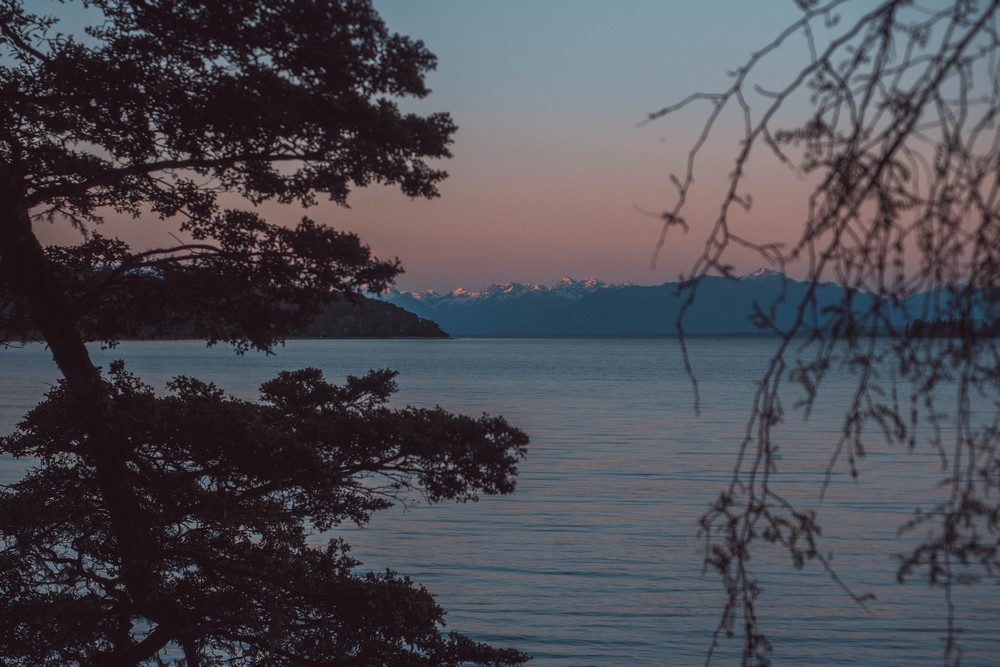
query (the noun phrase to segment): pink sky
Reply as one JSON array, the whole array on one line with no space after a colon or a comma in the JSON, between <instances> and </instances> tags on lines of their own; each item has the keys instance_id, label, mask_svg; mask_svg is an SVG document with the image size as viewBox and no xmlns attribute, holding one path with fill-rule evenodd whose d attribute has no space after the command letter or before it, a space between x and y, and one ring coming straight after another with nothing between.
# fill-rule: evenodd
<instances>
[{"instance_id":1,"label":"pink sky","mask_svg":"<svg viewBox=\"0 0 1000 667\"><path fill-rule=\"evenodd\" d=\"M653 284L672 280L689 269L718 210L719 196L737 146L721 141L706 147L690 209L691 233L670 235L654 272L649 263L659 231L659 220L636 210L662 211L674 202L668 174L684 169L686 154L710 108L705 103L642 128L635 126L648 113L699 90L718 91L728 84L727 70L737 66L798 14L789 0L742 3L714 0L696 2L551 0L488 3L453 0L378 0L374 2L390 29L424 40L439 59L439 69L430 76L431 97L408 105L417 111L450 111L460 127L439 200L413 202L392 189L378 186L354 193L350 210L323 204L306 212L319 221L358 233L381 257L400 257L406 272L397 282L402 289L446 291L461 286L473 290L498 281L553 283L563 276ZM802 186L799 177L762 160L749 184L757 206L745 220L767 238L790 237L796 221L803 217L802 198L789 196ZM104 233L116 233L137 246L170 244L169 225L118 219L111 215ZM266 206L269 220L294 223L304 212L292 207ZM739 271L749 271L762 264L758 258L734 254ZM63 230L42 230L48 240L65 238ZM776 77L788 76L779 63Z\"/></svg>"}]
</instances>

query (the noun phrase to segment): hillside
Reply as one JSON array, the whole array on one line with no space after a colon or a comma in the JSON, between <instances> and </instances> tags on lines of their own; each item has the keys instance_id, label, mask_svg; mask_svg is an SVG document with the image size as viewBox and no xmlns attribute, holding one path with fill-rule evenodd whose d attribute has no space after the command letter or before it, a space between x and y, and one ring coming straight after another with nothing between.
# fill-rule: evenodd
<instances>
[{"instance_id":1,"label":"hillside","mask_svg":"<svg viewBox=\"0 0 1000 667\"><path fill-rule=\"evenodd\" d=\"M291 337L316 338L392 338L401 337L424 338L447 338L448 334L439 327L435 322L422 318L395 305L374 299L367 299L360 303L340 301L329 304L313 321L308 327L294 333Z\"/></svg>"},{"instance_id":2,"label":"hillside","mask_svg":"<svg viewBox=\"0 0 1000 667\"><path fill-rule=\"evenodd\" d=\"M326 305L312 321L285 334L285 338L447 338L448 334L434 322L420 317L397 306L377 299L364 299L358 302L338 301ZM123 325L117 318L110 321L101 317L104 311L98 310L97 315L83 322L86 339L92 341L121 340L187 339L199 337L194 322L174 316L169 309L159 311L156 304L150 309L154 315L136 310L122 314L127 323ZM30 341L41 339L40 335L27 321L23 312L9 305L0 311L0 337L5 336L12 340Z\"/></svg>"}]
</instances>

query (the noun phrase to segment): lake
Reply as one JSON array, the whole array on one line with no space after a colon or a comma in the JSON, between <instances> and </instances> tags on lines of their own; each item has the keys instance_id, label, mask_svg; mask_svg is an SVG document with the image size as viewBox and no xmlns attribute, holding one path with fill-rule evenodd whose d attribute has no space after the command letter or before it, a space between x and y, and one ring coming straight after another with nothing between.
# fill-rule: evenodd
<instances>
[{"instance_id":1,"label":"lake","mask_svg":"<svg viewBox=\"0 0 1000 667\"><path fill-rule=\"evenodd\" d=\"M755 390L755 380L767 362L771 344L756 337L705 337L691 340L690 350L701 393L701 415L694 414L692 393L676 341L668 339L504 339L291 341L274 356L235 356L228 347L206 349L202 342L129 342L110 352L92 348L100 364L120 357L147 382L161 389L173 375L188 374L213 382L243 398L255 398L257 385L281 371L316 365L332 380L382 367L400 371L396 405L441 406L455 412L502 414L533 438L514 495L466 505L448 504L391 510L376 516L370 527L340 531L369 569L391 567L429 588L447 611L448 627L482 641L513 646L532 654L536 666L702 665L724 596L715 575L702 573L697 521L728 481ZM777 481L785 495L818 510L826 546L842 579L855 590L877 595L865 613L815 564L797 572L781 551L761 545L754 564L764 590L759 613L772 641L776 665L940 665L946 612L941 592L930 590L919 579L897 586L893 556L913 542L895 534L918 501L928 504L942 493L934 484L942 477L937 454L926 447L911 451L872 444L857 483L838 468L822 506L816 500L832 445L837 441L851 377L834 373L808 423L792 412L777 434L784 453ZM0 428L5 433L58 376L43 346L1 352ZM1000 604L995 581L957 591L958 614L965 665L1000 665ZM713 664L739 664L739 641L724 641ZM22 463L0 460L3 481L14 479Z\"/></svg>"}]
</instances>

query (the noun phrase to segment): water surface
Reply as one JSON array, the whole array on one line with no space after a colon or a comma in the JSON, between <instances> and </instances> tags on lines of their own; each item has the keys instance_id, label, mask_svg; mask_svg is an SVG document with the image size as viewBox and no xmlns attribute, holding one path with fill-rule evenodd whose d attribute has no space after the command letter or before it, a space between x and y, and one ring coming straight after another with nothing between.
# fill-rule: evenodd
<instances>
[{"instance_id":1,"label":"water surface","mask_svg":"<svg viewBox=\"0 0 1000 667\"><path fill-rule=\"evenodd\" d=\"M93 349L101 364L121 356L147 382L161 389L173 375L188 374L213 382L242 397L255 398L257 386L280 370L317 366L333 379L385 366L400 371L397 405L442 406L455 412L502 414L533 438L514 496L383 512L366 528L341 531L368 568L391 567L428 587L448 612L448 626L483 641L511 645L531 653L539 666L702 664L724 596L714 575L701 573L702 547L696 522L729 479L759 374L768 360L769 343L755 338L696 338L690 343L701 392L701 416L694 415L691 389L675 341L664 339L502 339L291 341L274 356L236 356L227 348L206 349L201 342L133 342L109 352ZM839 471L821 507L816 498L850 387L849 375L832 376L823 399L808 423L792 414L778 433L784 454L779 483L784 494L820 511L825 542L843 579L859 592L873 592L877 597L866 614L814 565L797 572L780 552L763 550L754 563L765 591L759 612L773 642L776 665L939 665L945 621L941 595L919 584L896 585L894 555L909 543L895 532L917 502L931 502L940 473L936 453L924 448L911 452L872 445L858 484ZM42 346L1 352L0 427L6 432L58 376ZM1000 610L994 581L961 593L958 602L966 665L994 665L1000 655ZM715 665L738 664L738 644L724 641ZM21 464L6 461L0 471L9 481Z\"/></svg>"}]
</instances>

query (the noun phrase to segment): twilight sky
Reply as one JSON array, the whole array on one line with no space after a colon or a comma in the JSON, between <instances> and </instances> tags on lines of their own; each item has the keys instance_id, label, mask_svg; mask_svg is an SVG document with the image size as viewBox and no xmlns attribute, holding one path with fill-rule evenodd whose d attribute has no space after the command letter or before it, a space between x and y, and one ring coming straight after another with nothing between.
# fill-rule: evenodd
<instances>
[{"instance_id":1,"label":"twilight sky","mask_svg":"<svg viewBox=\"0 0 1000 667\"><path fill-rule=\"evenodd\" d=\"M711 108L704 102L642 128L636 126L646 115L695 91L722 91L730 80L727 74L800 14L792 0L701 0L697 2L653 0L505 0L501 3L460 0L373 0L390 29L423 40L440 61L428 81L433 91L428 99L405 104L416 111L450 111L459 127L440 199L411 201L391 188L378 186L353 193L350 210L323 204L307 212L318 221L355 232L382 257L399 256L407 272L397 281L402 290L477 288L501 281L553 283L565 275L652 284L673 280L692 263L715 216L736 145L720 132L720 140L705 147L689 212L692 232L671 234L654 271L649 263L659 230L659 219L635 210L662 211L675 201L668 174L682 172L688 152ZM772 163L759 162L748 183L756 204L745 220L768 238L784 238L803 213L801 198L790 197L802 180ZM171 244L166 228L108 217L108 233L118 234L136 246ZM765 75L784 82L805 59L804 45L794 41ZM303 211L274 205L263 208L271 221L295 223ZM756 257L733 255L738 271L748 271L762 264ZM729 127L741 121L737 114L728 114Z\"/></svg>"},{"instance_id":2,"label":"twilight sky","mask_svg":"<svg viewBox=\"0 0 1000 667\"><path fill-rule=\"evenodd\" d=\"M730 82L726 73L798 15L791 0L748 3L718 0L693 2L568 0L518 0L492 3L457 0L375 0L375 5L391 29L423 40L439 58L438 69L429 78L432 95L414 109L452 112L459 128L439 200L414 202L385 187L356 193L350 211L331 211L330 223L358 232L380 255L400 257L407 272L399 280L400 288L449 290L459 286L474 290L501 280L551 284L566 275L656 284L675 279L702 247L702 231L711 221L716 202L710 195L695 203L707 218L685 235L671 236L654 272L649 264L659 229L659 219L636 211L635 207L659 212L673 202L668 173L682 169L689 145L709 107L703 103L680 115L638 129L635 125L648 113L698 90L718 90ZM728 156L705 165L720 183L728 170ZM760 261L748 258L747 271Z\"/></svg>"}]
</instances>

